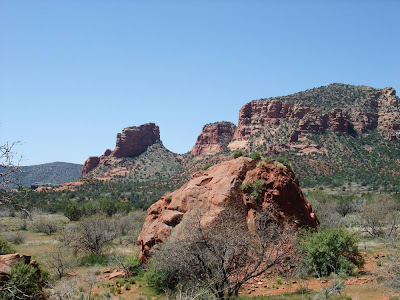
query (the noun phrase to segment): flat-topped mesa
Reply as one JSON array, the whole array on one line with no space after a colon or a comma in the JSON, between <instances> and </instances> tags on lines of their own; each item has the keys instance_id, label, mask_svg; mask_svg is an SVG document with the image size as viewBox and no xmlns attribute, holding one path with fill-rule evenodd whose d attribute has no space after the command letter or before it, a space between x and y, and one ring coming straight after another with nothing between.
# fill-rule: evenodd
<instances>
[{"instance_id":1,"label":"flat-topped mesa","mask_svg":"<svg viewBox=\"0 0 400 300\"><path fill-rule=\"evenodd\" d=\"M316 88L288 96L256 100L251 101L242 107L239 114L238 126L234 134L233 140L240 141L248 140L252 136L259 134L265 134L274 136L277 128L286 127L291 130L287 139L289 143L298 141L301 134L316 134L323 133L328 130L345 133L354 136L377 128L381 130L395 130L400 129L400 99L396 96L396 92L393 88L377 89L361 86L349 86L338 84L333 84L326 87ZM336 90L341 87L343 91Z\"/></svg>"},{"instance_id":2,"label":"flat-topped mesa","mask_svg":"<svg viewBox=\"0 0 400 300\"><path fill-rule=\"evenodd\" d=\"M222 151L226 148L226 147L232 140L236 127L233 123L224 121L205 125L202 130L202 131L198 137L196 142L190 152L195 156L202 155L213 155Z\"/></svg>"},{"instance_id":3,"label":"flat-topped mesa","mask_svg":"<svg viewBox=\"0 0 400 300\"><path fill-rule=\"evenodd\" d=\"M108 148L103 155L99 157L95 156L92 156L87 159L82 169L82 176L87 174L97 166L113 158L133 157L141 154L146 151L148 147L160 141L160 134L159 127L153 123L148 123L137 127L135 126L124 128L121 133L117 134L116 146L113 152Z\"/></svg>"}]
</instances>

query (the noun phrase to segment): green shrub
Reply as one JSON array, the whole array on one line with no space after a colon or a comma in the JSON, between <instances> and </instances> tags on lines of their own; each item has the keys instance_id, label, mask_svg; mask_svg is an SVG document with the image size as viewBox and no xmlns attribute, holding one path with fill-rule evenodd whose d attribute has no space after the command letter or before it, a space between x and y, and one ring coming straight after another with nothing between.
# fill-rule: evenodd
<instances>
[{"instance_id":1,"label":"green shrub","mask_svg":"<svg viewBox=\"0 0 400 300\"><path fill-rule=\"evenodd\" d=\"M167 274L163 270L149 269L147 273L146 274L146 280L149 286L150 287L158 293L161 293L169 286L168 281Z\"/></svg>"},{"instance_id":2,"label":"green shrub","mask_svg":"<svg viewBox=\"0 0 400 300\"><path fill-rule=\"evenodd\" d=\"M15 250L10 244L7 240L2 237L0 237L0 255L15 253L16 252Z\"/></svg>"},{"instance_id":3,"label":"green shrub","mask_svg":"<svg viewBox=\"0 0 400 300\"><path fill-rule=\"evenodd\" d=\"M240 185L241 190L247 194L251 194L250 195L253 199L257 201L261 201L263 197L263 180L258 180L254 182L249 181L243 182L241 186Z\"/></svg>"},{"instance_id":4,"label":"green shrub","mask_svg":"<svg viewBox=\"0 0 400 300\"><path fill-rule=\"evenodd\" d=\"M259 152L254 152L252 153L251 153L249 157L257 161L261 160L261 156Z\"/></svg>"},{"instance_id":5,"label":"green shrub","mask_svg":"<svg viewBox=\"0 0 400 300\"><path fill-rule=\"evenodd\" d=\"M64 215L69 219L72 221L77 221L81 219L85 214L84 208L83 205L78 203L74 201L71 201L65 206L64 211Z\"/></svg>"},{"instance_id":6,"label":"green shrub","mask_svg":"<svg viewBox=\"0 0 400 300\"><path fill-rule=\"evenodd\" d=\"M247 157L249 155L243 151L244 150L238 149L234 151L233 152L233 158L235 158L235 159L239 157L243 156Z\"/></svg>"},{"instance_id":7,"label":"green shrub","mask_svg":"<svg viewBox=\"0 0 400 300\"><path fill-rule=\"evenodd\" d=\"M289 162L288 158L284 157L278 157L277 156L276 161L285 165L286 166L291 166L290 161Z\"/></svg>"},{"instance_id":8,"label":"green shrub","mask_svg":"<svg viewBox=\"0 0 400 300\"><path fill-rule=\"evenodd\" d=\"M23 262L18 262L13 265L10 271L10 279L3 285L7 288L0 290L0 298L5 300L12 299L42 299L41 292L41 279L39 275L38 277L37 271L32 265L26 264Z\"/></svg>"},{"instance_id":9,"label":"green shrub","mask_svg":"<svg viewBox=\"0 0 400 300\"><path fill-rule=\"evenodd\" d=\"M124 263L124 265L127 271L133 275L139 275L141 272L141 260L140 260L138 255L134 255L136 256L132 256L125 258Z\"/></svg>"},{"instance_id":10,"label":"green shrub","mask_svg":"<svg viewBox=\"0 0 400 300\"><path fill-rule=\"evenodd\" d=\"M214 165L211 163L207 163L206 165L202 167L202 170L206 170L212 166Z\"/></svg>"},{"instance_id":11,"label":"green shrub","mask_svg":"<svg viewBox=\"0 0 400 300\"><path fill-rule=\"evenodd\" d=\"M87 266L102 265L104 266L108 264L109 262L109 257L105 255L97 255L93 253L90 253L90 254L81 258L79 264L81 266Z\"/></svg>"},{"instance_id":12,"label":"green shrub","mask_svg":"<svg viewBox=\"0 0 400 300\"><path fill-rule=\"evenodd\" d=\"M147 271L145 275L145 279L149 287L153 289L156 293L163 293L167 289L174 289L177 283L176 274L176 269L173 267L167 265L161 264L157 258L157 253L156 256L152 258L149 263Z\"/></svg>"},{"instance_id":13,"label":"green shrub","mask_svg":"<svg viewBox=\"0 0 400 300\"><path fill-rule=\"evenodd\" d=\"M286 169L286 166L282 163L279 162L275 165L279 168L277 169L284 170Z\"/></svg>"},{"instance_id":14,"label":"green shrub","mask_svg":"<svg viewBox=\"0 0 400 300\"><path fill-rule=\"evenodd\" d=\"M355 267L360 267L365 264L357 245L358 241L354 234L351 233L344 229L321 229L318 231L304 231L300 236L299 245L304 267L311 273L315 271L320 276L326 276L333 272L338 273L344 273L351 275Z\"/></svg>"}]
</instances>

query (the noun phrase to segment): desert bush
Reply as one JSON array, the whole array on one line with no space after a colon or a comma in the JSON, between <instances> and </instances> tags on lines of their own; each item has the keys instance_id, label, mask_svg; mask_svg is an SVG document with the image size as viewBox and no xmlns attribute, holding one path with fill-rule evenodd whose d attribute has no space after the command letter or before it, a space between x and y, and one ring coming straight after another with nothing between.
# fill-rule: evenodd
<instances>
[{"instance_id":1,"label":"desert bush","mask_svg":"<svg viewBox=\"0 0 400 300\"><path fill-rule=\"evenodd\" d=\"M133 255L135 256L130 256L125 258L124 261L124 269L128 272L133 275L139 275L137 274L141 273L141 267L142 263L138 255Z\"/></svg>"},{"instance_id":2,"label":"desert bush","mask_svg":"<svg viewBox=\"0 0 400 300\"><path fill-rule=\"evenodd\" d=\"M344 226L344 221L341 215L337 211L337 202L333 200L325 201L324 199L320 200L316 199L312 197L308 199L312 206L313 210L317 215L320 222L322 228L327 229L339 228Z\"/></svg>"},{"instance_id":3,"label":"desert bush","mask_svg":"<svg viewBox=\"0 0 400 300\"><path fill-rule=\"evenodd\" d=\"M289 166L289 167L291 166L290 162L288 158L279 156L279 157L276 158L276 161L285 165L285 166Z\"/></svg>"},{"instance_id":4,"label":"desert bush","mask_svg":"<svg viewBox=\"0 0 400 300\"><path fill-rule=\"evenodd\" d=\"M105 266L109 264L110 262L110 257L106 255L102 255L91 253L87 255L80 258L79 263L80 266L93 266L98 265Z\"/></svg>"},{"instance_id":5,"label":"desert bush","mask_svg":"<svg viewBox=\"0 0 400 300\"><path fill-rule=\"evenodd\" d=\"M208 163L200 169L205 170L206 170L212 166L214 165L212 163Z\"/></svg>"},{"instance_id":6,"label":"desert bush","mask_svg":"<svg viewBox=\"0 0 400 300\"><path fill-rule=\"evenodd\" d=\"M161 293L168 289L173 289L177 284L177 279L175 275L169 270L165 267L160 269L159 266L153 258L150 263L145 277L147 282L148 286L158 293Z\"/></svg>"},{"instance_id":7,"label":"desert bush","mask_svg":"<svg viewBox=\"0 0 400 300\"><path fill-rule=\"evenodd\" d=\"M81 219L85 214L84 207L83 209L82 205L74 201L71 201L65 206L63 211L65 216L72 221L77 221Z\"/></svg>"},{"instance_id":8,"label":"desert bush","mask_svg":"<svg viewBox=\"0 0 400 300\"><path fill-rule=\"evenodd\" d=\"M122 269L126 271L129 275L134 276L138 275L142 273L142 261L140 260L138 255L129 256L125 257L121 255L112 255L110 259L117 269Z\"/></svg>"},{"instance_id":9,"label":"desert bush","mask_svg":"<svg viewBox=\"0 0 400 300\"><path fill-rule=\"evenodd\" d=\"M261 160L261 156L259 152L254 152L252 153L251 153L249 157L257 161Z\"/></svg>"},{"instance_id":10,"label":"desert bush","mask_svg":"<svg viewBox=\"0 0 400 300\"><path fill-rule=\"evenodd\" d=\"M41 288L43 280L32 265L26 264L23 262L16 262L13 266L10 271L10 279L6 282L0 287L0 298L5 300L10 299L42 299L42 290Z\"/></svg>"},{"instance_id":11,"label":"desert bush","mask_svg":"<svg viewBox=\"0 0 400 300\"><path fill-rule=\"evenodd\" d=\"M106 198L100 198L95 200L80 202L70 201L64 205L63 211L64 215L72 221L78 221L83 218L97 214L105 214L110 217L118 213L129 213L132 209L132 205L128 203L124 203L114 200Z\"/></svg>"},{"instance_id":12,"label":"desert bush","mask_svg":"<svg viewBox=\"0 0 400 300\"><path fill-rule=\"evenodd\" d=\"M372 236L379 237L397 237L400 224L400 217L398 209L398 205L392 198L387 195L374 195L370 200L365 203L361 210L359 214L359 222L362 230Z\"/></svg>"},{"instance_id":13,"label":"desert bush","mask_svg":"<svg viewBox=\"0 0 400 300\"><path fill-rule=\"evenodd\" d=\"M16 252L15 250L6 239L0 236L0 255L15 253Z\"/></svg>"},{"instance_id":14,"label":"desert bush","mask_svg":"<svg viewBox=\"0 0 400 300\"><path fill-rule=\"evenodd\" d=\"M253 200L258 201L262 200L264 195L263 194L263 180L258 180L254 182L248 181L243 182L241 186L240 187L242 191L249 195Z\"/></svg>"},{"instance_id":15,"label":"desert bush","mask_svg":"<svg viewBox=\"0 0 400 300\"><path fill-rule=\"evenodd\" d=\"M84 219L81 221L64 236L68 236L68 240L67 244L72 248L73 248L75 253L82 251L87 253L91 253L97 255L102 255L104 249L113 239L117 237L118 232L113 223L111 219L103 215L94 215Z\"/></svg>"},{"instance_id":16,"label":"desert bush","mask_svg":"<svg viewBox=\"0 0 400 300\"><path fill-rule=\"evenodd\" d=\"M8 240L10 242L17 245L22 244L24 243L26 238L24 234L19 232L12 232L4 234L4 238Z\"/></svg>"},{"instance_id":17,"label":"desert bush","mask_svg":"<svg viewBox=\"0 0 400 300\"><path fill-rule=\"evenodd\" d=\"M284 227L278 226L272 215L259 216L254 234L250 235L245 222L238 222L240 216L236 214L229 215L227 214L212 227L204 228L200 225L200 220L186 220L190 224L185 224L187 231L182 233L181 237L172 238L166 243L153 256L147 278L149 285L159 290L168 288L178 283L184 286L196 286L207 290L218 299L229 299L235 296L244 283L256 277L261 275L274 266L279 265L284 268L291 262L291 248L287 247L292 233L288 234Z\"/></svg>"},{"instance_id":18,"label":"desert bush","mask_svg":"<svg viewBox=\"0 0 400 300\"><path fill-rule=\"evenodd\" d=\"M326 276L333 272L351 274L355 267L360 267L365 264L357 245L358 241L355 235L344 229L321 229L318 231L305 231L300 234L299 239L300 252L303 259L302 264L308 271L310 273L314 273L319 276Z\"/></svg>"},{"instance_id":19,"label":"desert bush","mask_svg":"<svg viewBox=\"0 0 400 300\"><path fill-rule=\"evenodd\" d=\"M61 246L54 250L48 254L48 258L46 261L48 265L51 269L55 270L59 279L61 279L67 272L71 270L74 265L73 261L74 261L70 254L65 247Z\"/></svg>"},{"instance_id":20,"label":"desert bush","mask_svg":"<svg viewBox=\"0 0 400 300\"><path fill-rule=\"evenodd\" d=\"M50 235L56 232L57 232L57 222L53 220L40 218L35 220L34 220L32 225L33 229L37 232L44 233L48 235Z\"/></svg>"},{"instance_id":21,"label":"desert bush","mask_svg":"<svg viewBox=\"0 0 400 300\"><path fill-rule=\"evenodd\" d=\"M236 149L238 150L233 151L233 158L235 158L235 159L242 156L246 156L247 158L248 154L241 149Z\"/></svg>"}]
</instances>

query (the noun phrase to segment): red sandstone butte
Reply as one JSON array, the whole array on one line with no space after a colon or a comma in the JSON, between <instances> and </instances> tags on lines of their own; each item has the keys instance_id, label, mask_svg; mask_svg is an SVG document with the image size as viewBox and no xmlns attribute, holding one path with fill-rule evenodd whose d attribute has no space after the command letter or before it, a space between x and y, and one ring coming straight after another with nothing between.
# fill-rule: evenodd
<instances>
[{"instance_id":1,"label":"red sandstone butte","mask_svg":"<svg viewBox=\"0 0 400 300\"><path fill-rule=\"evenodd\" d=\"M84 176L100 164L103 164L110 159L136 156L146 151L148 147L160 141L160 134L159 127L153 123L148 123L137 127L135 126L124 128L121 133L117 133L116 146L113 152L108 148L103 155L99 157L95 156L91 156L86 160L82 169L82 176Z\"/></svg>"}]
</instances>

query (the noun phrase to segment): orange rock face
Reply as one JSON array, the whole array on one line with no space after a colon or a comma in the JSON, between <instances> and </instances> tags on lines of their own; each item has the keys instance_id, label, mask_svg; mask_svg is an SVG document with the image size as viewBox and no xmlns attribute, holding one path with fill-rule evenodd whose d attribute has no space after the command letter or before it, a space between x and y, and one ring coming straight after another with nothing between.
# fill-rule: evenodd
<instances>
[{"instance_id":1,"label":"orange rock face","mask_svg":"<svg viewBox=\"0 0 400 300\"><path fill-rule=\"evenodd\" d=\"M136 127L135 126L124 128L122 132L117 134L116 146L113 152L108 148L103 155L99 157L95 156L91 156L86 160L82 169L82 176L84 176L100 164L109 164L114 158L131 157L136 156L147 150L147 148L160 140L160 134L159 127L153 123L149 123Z\"/></svg>"},{"instance_id":2,"label":"orange rock face","mask_svg":"<svg viewBox=\"0 0 400 300\"><path fill-rule=\"evenodd\" d=\"M270 131L280 125L286 120L296 125L288 141L289 143L298 141L298 137L302 134L316 134L323 133L327 130L346 133L353 136L374 129L378 128L382 130L400 130L400 100L396 95L396 91L392 88L379 89L368 94L365 98L355 100L354 107L349 106L332 108L327 111L318 105L302 101L282 101L277 98L256 100L249 102L242 107L239 114L238 126L234 134L233 141L238 140L247 140L252 136Z\"/></svg>"},{"instance_id":3,"label":"orange rock face","mask_svg":"<svg viewBox=\"0 0 400 300\"><path fill-rule=\"evenodd\" d=\"M17 253L13 254L3 255L0 255L0 278L1 282L6 282L10 277L10 271L13 266L16 262L23 262L24 264L28 264L33 266L36 270L36 275L37 275L39 279L41 275L39 267L36 261L32 260L31 261L31 256L23 255L21 255Z\"/></svg>"},{"instance_id":4,"label":"orange rock face","mask_svg":"<svg viewBox=\"0 0 400 300\"><path fill-rule=\"evenodd\" d=\"M141 258L145 260L157 248L160 243L166 242L171 235L179 236L184 228L186 220L191 220L199 218L201 226L211 226L225 212L231 211L243 216L238 222L247 222L249 230L253 228L259 214L272 208L276 211L277 218L290 220L295 226L300 227L306 226L316 228L319 223L310 205L304 197L294 174L289 168L280 169L273 163L263 166L257 166L256 161L249 158L241 157L234 160L227 161L211 167L205 171L200 171L193 174L189 182L171 194L163 197L148 209L145 221L138 239L141 253ZM262 194L260 199L253 199L251 195L241 187L243 182L255 182L262 181Z\"/></svg>"},{"instance_id":5,"label":"orange rock face","mask_svg":"<svg viewBox=\"0 0 400 300\"><path fill-rule=\"evenodd\" d=\"M208 124L204 126L201 133L198 137L196 143L192 149L191 148L191 153L196 156L199 155L212 155L223 151L226 147L232 140L236 127L233 123L227 122L216 122L218 123Z\"/></svg>"}]
</instances>

